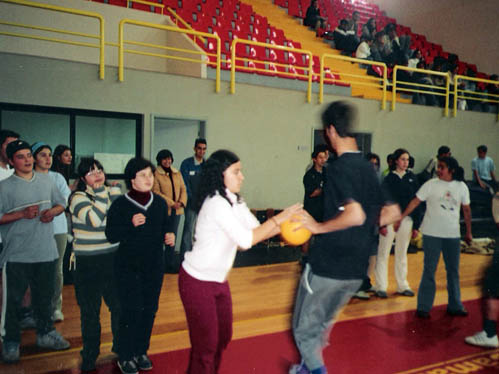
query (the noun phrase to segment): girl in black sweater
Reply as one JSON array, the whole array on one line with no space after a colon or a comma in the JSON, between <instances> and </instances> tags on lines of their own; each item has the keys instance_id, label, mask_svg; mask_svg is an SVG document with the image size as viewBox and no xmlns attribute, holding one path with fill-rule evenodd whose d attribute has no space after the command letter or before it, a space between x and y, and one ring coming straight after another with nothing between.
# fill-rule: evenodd
<instances>
[{"instance_id":1,"label":"girl in black sweater","mask_svg":"<svg viewBox=\"0 0 499 374\"><path fill-rule=\"evenodd\" d=\"M174 246L175 237L170 228L171 224L165 200L152 192L154 166L148 161L141 158L132 158L125 167L125 183L129 189L128 193L118 198L109 209L106 233L109 242L120 242L115 264L115 272L122 313L120 317L119 335L120 339L118 366L124 374L133 374L141 370L152 370L152 364L147 353L163 280L163 244Z\"/></svg>"},{"instance_id":2,"label":"girl in black sweater","mask_svg":"<svg viewBox=\"0 0 499 374\"><path fill-rule=\"evenodd\" d=\"M405 296L414 296L414 292L411 289L407 281L407 250L410 243L411 235L413 227L419 227L420 221L420 213L416 209L411 215L406 217L400 222L380 228L380 233L377 258L375 270L376 286L376 295L382 298L387 298L388 275L388 262L391 248L395 239L395 276L397 284L397 294ZM412 172L408 170L410 154L407 150L400 148L393 153L393 157L394 161L391 167L391 172L387 175L383 181L382 186L392 201L398 203L402 212L414 197L419 187L418 179Z\"/></svg>"}]
</instances>

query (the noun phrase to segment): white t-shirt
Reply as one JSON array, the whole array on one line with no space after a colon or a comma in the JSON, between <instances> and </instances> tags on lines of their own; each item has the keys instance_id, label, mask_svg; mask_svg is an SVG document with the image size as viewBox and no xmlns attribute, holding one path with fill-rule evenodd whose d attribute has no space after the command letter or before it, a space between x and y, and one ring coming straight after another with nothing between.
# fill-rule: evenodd
<instances>
[{"instance_id":1,"label":"white t-shirt","mask_svg":"<svg viewBox=\"0 0 499 374\"><path fill-rule=\"evenodd\" d=\"M469 189L464 182L456 181L447 182L436 178L428 181L420 188L416 194L417 198L422 201L426 201L426 210L421 227L421 232L426 235L444 238L456 238L460 237L460 230L459 221L461 205L470 205Z\"/></svg>"},{"instance_id":2,"label":"white t-shirt","mask_svg":"<svg viewBox=\"0 0 499 374\"><path fill-rule=\"evenodd\" d=\"M248 249L252 247L253 235L252 230L260 224L244 202L237 202L237 196L226 189L227 196L231 200L232 205L224 198L218 194L212 197L206 198L199 212L196 225L192 251L186 252L182 266L187 273L198 280L223 283L232 267L237 252L237 248Z\"/></svg>"}]
</instances>

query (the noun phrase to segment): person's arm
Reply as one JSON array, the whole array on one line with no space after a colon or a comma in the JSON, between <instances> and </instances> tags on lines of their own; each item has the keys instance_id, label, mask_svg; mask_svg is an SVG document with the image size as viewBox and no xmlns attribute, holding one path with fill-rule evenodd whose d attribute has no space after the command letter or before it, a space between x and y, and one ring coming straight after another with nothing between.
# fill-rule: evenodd
<instances>
[{"instance_id":1,"label":"person's arm","mask_svg":"<svg viewBox=\"0 0 499 374\"><path fill-rule=\"evenodd\" d=\"M189 171L188 160L190 159L185 159L182 163L180 169L180 171L184 180L185 185L188 197L191 197L191 189L189 175Z\"/></svg>"},{"instance_id":2,"label":"person's arm","mask_svg":"<svg viewBox=\"0 0 499 374\"><path fill-rule=\"evenodd\" d=\"M60 205L56 205L52 207L53 208L43 210L40 214L40 220L44 223L48 223L53 221L53 218L64 212L65 208L64 206Z\"/></svg>"},{"instance_id":3,"label":"person's arm","mask_svg":"<svg viewBox=\"0 0 499 374\"><path fill-rule=\"evenodd\" d=\"M253 228L253 233L252 246L264 240L272 237L280 233L280 228L281 224L295 215L301 214L302 210L302 204L297 203L285 209L280 213L272 217L254 229Z\"/></svg>"},{"instance_id":4,"label":"person's arm","mask_svg":"<svg viewBox=\"0 0 499 374\"><path fill-rule=\"evenodd\" d=\"M180 174L179 173L180 184L180 188L178 202L182 204L182 207L186 207L187 201L187 195L186 186L184 182L183 176Z\"/></svg>"},{"instance_id":5,"label":"person's arm","mask_svg":"<svg viewBox=\"0 0 499 374\"><path fill-rule=\"evenodd\" d=\"M95 200L92 202L84 192L76 192L71 199L70 208L71 213L75 216L82 222L92 227L99 227L106 217L107 213L108 195L104 186L94 189L95 194Z\"/></svg>"},{"instance_id":6,"label":"person's arm","mask_svg":"<svg viewBox=\"0 0 499 374\"><path fill-rule=\"evenodd\" d=\"M398 221L401 220L401 213L400 208L398 204L393 203L383 206L380 213L379 225L382 227L393 223Z\"/></svg>"},{"instance_id":7,"label":"person's arm","mask_svg":"<svg viewBox=\"0 0 499 374\"><path fill-rule=\"evenodd\" d=\"M22 210L16 211L9 213L5 213L0 219L0 225L2 225L14 222L21 219L32 219L38 216L38 208L39 207L37 205L29 206Z\"/></svg>"},{"instance_id":8,"label":"person's arm","mask_svg":"<svg viewBox=\"0 0 499 374\"><path fill-rule=\"evenodd\" d=\"M420 205L421 201L421 200L416 197L411 200L411 201L407 206L400 218L400 222L402 220L409 215Z\"/></svg>"},{"instance_id":9,"label":"person's arm","mask_svg":"<svg viewBox=\"0 0 499 374\"><path fill-rule=\"evenodd\" d=\"M469 204L467 205L462 205L463 215L465 223L466 229L465 239L464 239L467 244L470 245L472 240L471 221L471 209Z\"/></svg>"},{"instance_id":10,"label":"person's arm","mask_svg":"<svg viewBox=\"0 0 499 374\"><path fill-rule=\"evenodd\" d=\"M486 187L484 183L482 181L477 170L475 169L474 168L473 173L477 182L481 188L485 189Z\"/></svg>"},{"instance_id":11,"label":"person's arm","mask_svg":"<svg viewBox=\"0 0 499 374\"><path fill-rule=\"evenodd\" d=\"M360 203L352 201L343 206L343 211L335 217L327 221L319 223L308 214L304 215L303 226L310 230L314 234L321 234L345 229L356 226L360 226L365 223L366 215Z\"/></svg>"},{"instance_id":12,"label":"person's arm","mask_svg":"<svg viewBox=\"0 0 499 374\"><path fill-rule=\"evenodd\" d=\"M495 174L493 170L491 170L490 173L490 175L493 181L496 182L496 179Z\"/></svg>"}]
</instances>

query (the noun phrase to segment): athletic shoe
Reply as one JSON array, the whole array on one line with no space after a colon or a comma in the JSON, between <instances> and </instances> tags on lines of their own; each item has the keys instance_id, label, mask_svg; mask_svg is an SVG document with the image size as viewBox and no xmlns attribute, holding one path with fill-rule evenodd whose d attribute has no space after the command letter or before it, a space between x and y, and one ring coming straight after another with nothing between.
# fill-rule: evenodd
<instances>
[{"instance_id":1,"label":"athletic shoe","mask_svg":"<svg viewBox=\"0 0 499 374\"><path fill-rule=\"evenodd\" d=\"M151 361L147 355L145 354L144 354L134 358L134 360L138 369L142 371L145 371L152 370L153 366Z\"/></svg>"},{"instance_id":2,"label":"athletic shoe","mask_svg":"<svg viewBox=\"0 0 499 374\"><path fill-rule=\"evenodd\" d=\"M370 297L370 296L367 292L363 291L358 291L352 296L355 298L364 300L368 300Z\"/></svg>"},{"instance_id":3,"label":"athletic shoe","mask_svg":"<svg viewBox=\"0 0 499 374\"><path fill-rule=\"evenodd\" d=\"M463 308L464 309L454 310L447 309L447 314L451 316L462 317L466 317L468 316L468 312L467 310Z\"/></svg>"},{"instance_id":4,"label":"athletic shoe","mask_svg":"<svg viewBox=\"0 0 499 374\"><path fill-rule=\"evenodd\" d=\"M36 342L37 346L44 348L55 350L64 350L70 348L70 343L61 336L56 330L53 330L48 333L43 335L37 335Z\"/></svg>"},{"instance_id":5,"label":"athletic shoe","mask_svg":"<svg viewBox=\"0 0 499 374\"><path fill-rule=\"evenodd\" d=\"M61 310L55 310L52 316L52 321L55 322L60 322L64 320L64 316Z\"/></svg>"},{"instance_id":6,"label":"athletic shoe","mask_svg":"<svg viewBox=\"0 0 499 374\"><path fill-rule=\"evenodd\" d=\"M485 331L481 331L474 334L476 335L466 337L465 342L471 345L472 345L489 348L498 348L499 346L499 341L497 335L495 335L492 337L488 337Z\"/></svg>"},{"instance_id":7,"label":"athletic shoe","mask_svg":"<svg viewBox=\"0 0 499 374\"><path fill-rule=\"evenodd\" d=\"M430 317L431 317L429 312L420 310L418 310L416 311L416 315L418 318L425 319L430 319Z\"/></svg>"},{"instance_id":8,"label":"athletic shoe","mask_svg":"<svg viewBox=\"0 0 499 374\"><path fill-rule=\"evenodd\" d=\"M34 318L30 315L29 315L20 320L19 323L21 330L34 329L36 328L36 322Z\"/></svg>"},{"instance_id":9,"label":"athletic shoe","mask_svg":"<svg viewBox=\"0 0 499 374\"><path fill-rule=\"evenodd\" d=\"M3 345L2 354L2 358L5 363L15 363L19 361L20 353L19 348L20 344L16 342L3 341Z\"/></svg>"},{"instance_id":10,"label":"athletic shoe","mask_svg":"<svg viewBox=\"0 0 499 374\"><path fill-rule=\"evenodd\" d=\"M137 365L136 367L135 361L131 360L126 361L118 360L117 364L123 374L137 374L138 372Z\"/></svg>"},{"instance_id":11,"label":"athletic shoe","mask_svg":"<svg viewBox=\"0 0 499 374\"><path fill-rule=\"evenodd\" d=\"M375 295L380 298L387 298L388 296L386 291L383 291L379 290L375 292Z\"/></svg>"},{"instance_id":12,"label":"athletic shoe","mask_svg":"<svg viewBox=\"0 0 499 374\"><path fill-rule=\"evenodd\" d=\"M376 293L376 289L373 287L375 286L371 286L370 288L365 291L368 293Z\"/></svg>"},{"instance_id":13,"label":"athletic shoe","mask_svg":"<svg viewBox=\"0 0 499 374\"><path fill-rule=\"evenodd\" d=\"M303 361L299 364L294 364L290 369L288 373L291 374L310 374L310 372Z\"/></svg>"},{"instance_id":14,"label":"athletic shoe","mask_svg":"<svg viewBox=\"0 0 499 374\"><path fill-rule=\"evenodd\" d=\"M85 358L82 362L81 366L80 368L82 373L88 373L96 371L96 365L94 360L85 360Z\"/></svg>"},{"instance_id":15,"label":"athletic shoe","mask_svg":"<svg viewBox=\"0 0 499 374\"><path fill-rule=\"evenodd\" d=\"M412 290L408 289L405 290L401 292L397 292L398 295L404 296L411 297L415 296L415 294Z\"/></svg>"}]
</instances>

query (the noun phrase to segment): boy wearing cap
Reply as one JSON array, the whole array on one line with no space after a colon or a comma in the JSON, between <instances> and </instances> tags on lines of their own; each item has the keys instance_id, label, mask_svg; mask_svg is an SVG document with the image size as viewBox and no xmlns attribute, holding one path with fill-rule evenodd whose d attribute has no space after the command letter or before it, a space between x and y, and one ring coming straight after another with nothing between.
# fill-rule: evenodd
<instances>
[{"instance_id":1,"label":"boy wearing cap","mask_svg":"<svg viewBox=\"0 0 499 374\"><path fill-rule=\"evenodd\" d=\"M29 144L21 140L16 140L7 145L6 152L10 164L14 169L14 174L0 183L0 230L4 243L4 249L0 256L0 265L3 265L3 312L1 318L0 331L2 339L2 357L6 363L18 362L21 336L17 313L27 287L31 288L33 309L35 314L37 337L36 342L39 347L57 350L68 349L70 345L54 328L52 318L52 308L51 301L54 291L54 283L55 267L58 256L52 222L54 217L62 213L66 205L65 200L50 177L33 171L33 158Z\"/></svg>"}]
</instances>

